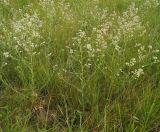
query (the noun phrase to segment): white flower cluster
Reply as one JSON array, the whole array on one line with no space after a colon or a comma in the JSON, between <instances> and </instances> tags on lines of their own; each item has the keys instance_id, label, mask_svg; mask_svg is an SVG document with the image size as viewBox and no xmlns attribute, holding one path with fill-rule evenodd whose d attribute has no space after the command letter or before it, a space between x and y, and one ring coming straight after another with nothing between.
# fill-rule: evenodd
<instances>
[{"instance_id":1,"label":"white flower cluster","mask_svg":"<svg viewBox=\"0 0 160 132\"><path fill-rule=\"evenodd\" d=\"M158 49L154 49L156 48L150 44L142 44L138 41L144 38L142 37L146 37L147 31L146 25L144 25L139 14L139 7L138 9L134 3L130 5L126 11L122 12L122 14L116 12L110 13L108 13L106 9L102 10L95 8L98 13L96 14L99 18L99 25L93 26L90 32L86 32L81 30L79 30L75 37L73 39L73 43L71 43L68 47L70 55L71 56L73 56L73 60L79 60L79 56L83 54L84 60L84 64L87 68L91 68L93 64L98 64L103 61L105 61L101 59L105 59L106 55L110 55L115 54L115 50L118 54L117 59L124 56L127 51L128 54L129 50L134 53L127 58L131 58L130 60L126 61L120 69L122 69L127 66L129 70L128 70L127 74L132 75L136 79L145 73L144 72L143 65L147 65L146 64L151 57L152 61L152 64L159 63L159 59L157 55L156 55L159 51ZM120 70L120 72L123 72L123 70ZM117 73L117 75L120 75L120 73Z\"/></svg>"},{"instance_id":2,"label":"white flower cluster","mask_svg":"<svg viewBox=\"0 0 160 132\"><path fill-rule=\"evenodd\" d=\"M16 49L21 52L24 51L29 52L27 53L32 52L39 46L41 45L38 42L39 39L41 39L40 30L42 26L42 22L39 18L37 14L36 13L32 15L26 14L21 18L19 19L18 20L16 16L12 22L12 26L13 32L12 31L13 38L16 43L15 48Z\"/></svg>"},{"instance_id":3,"label":"white flower cluster","mask_svg":"<svg viewBox=\"0 0 160 132\"><path fill-rule=\"evenodd\" d=\"M4 28L4 21L0 23L0 29L2 29L3 35L0 34L0 40L11 39L12 44L8 44L12 46L19 53L28 53L32 55L39 54L39 47L45 44L42 35L43 31L43 26L47 24L58 24L63 29L63 23L72 24L72 22L77 22L77 27L72 33L78 28L78 26L83 27L79 29L68 46L67 46L69 55L68 55L72 62L75 63L75 61L84 61L80 63L86 67L91 69L94 65L98 65L102 62L105 62L108 55L113 60L119 60L116 62L123 62L122 67L120 66L116 69L121 69L120 72L123 72L123 67L126 67L130 70L129 72L133 74L137 78L144 74L143 66L149 65L145 63L148 62L154 64L160 63L158 55L159 51L154 45L144 42L140 41L149 34L146 27L142 21L141 12L140 10L142 7L137 8L135 3L131 4L125 11L121 12L110 12L105 9L99 8L96 3L93 11L86 13L97 23L91 22L85 19L81 20L77 19L76 12L73 12L74 9L64 0L39 0L38 6L45 15L45 18L41 17L36 13L38 9L33 12L29 9L33 9L33 4L27 5L23 8L28 8L24 11L20 9L13 13L13 19L9 21L11 22L10 29ZM158 0L146 0L142 5L146 8L150 8L159 6L160 4ZM2 51L2 53L4 58L8 58L12 56L9 49ZM48 50L47 57L50 58L53 54L51 50ZM10 0L2 0L6 5L9 4ZM3 47L8 43L3 41ZM57 22L62 22L62 25ZM129 56L129 52L132 52ZM53 68L56 69L56 66ZM55 40L58 38L54 38ZM121 60L119 59L124 58Z\"/></svg>"},{"instance_id":4,"label":"white flower cluster","mask_svg":"<svg viewBox=\"0 0 160 132\"><path fill-rule=\"evenodd\" d=\"M137 51L137 55L136 53L135 56L137 58L133 58L128 62L126 62L126 66L128 66L129 67L131 71L130 72L136 80L137 79L142 75L145 73L144 72L143 68L147 66L151 66L151 65L159 63L160 61L158 56L159 50L155 50L153 46L151 45L146 46L146 47L139 43L140 44L136 44L135 47ZM148 61L151 60L150 62Z\"/></svg>"},{"instance_id":5,"label":"white flower cluster","mask_svg":"<svg viewBox=\"0 0 160 132\"><path fill-rule=\"evenodd\" d=\"M2 0L2 3L6 5L9 5L10 4L10 0Z\"/></svg>"},{"instance_id":6,"label":"white flower cluster","mask_svg":"<svg viewBox=\"0 0 160 132\"><path fill-rule=\"evenodd\" d=\"M146 9L150 8L151 9L158 7L160 5L160 1L158 0L146 0L145 3L144 3L142 8Z\"/></svg>"},{"instance_id":7,"label":"white flower cluster","mask_svg":"<svg viewBox=\"0 0 160 132\"><path fill-rule=\"evenodd\" d=\"M152 58L154 64L155 63L159 63L158 55L159 51L160 50L156 49L151 45L146 46L146 47L141 44L138 44L134 47L137 48L137 51L139 62L143 62L146 58L148 61L148 58Z\"/></svg>"},{"instance_id":8,"label":"white flower cluster","mask_svg":"<svg viewBox=\"0 0 160 132\"><path fill-rule=\"evenodd\" d=\"M115 50L116 51L117 51L119 55L121 52L125 51L125 46L121 44L127 41L130 41L136 34L139 37L143 36L146 31L145 26L142 24L140 16L138 16L138 8L136 8L135 4L132 4L127 10L121 14L114 12L110 14L111 13L108 13L106 9L104 10L98 10L96 6L96 10L101 12L96 14L100 17L100 25L93 27L91 32L89 33L84 33L86 32L80 30L77 34L73 39L73 44L71 44L69 48L70 49L69 51L71 54L76 53L74 54L79 54L77 47L81 46L82 45L83 49L82 51L88 56L88 60L89 64L93 57L94 62L98 61L104 57L105 57L105 54ZM114 50L109 51L111 47L114 47ZM130 65L133 65L133 59L132 61Z\"/></svg>"},{"instance_id":9,"label":"white flower cluster","mask_svg":"<svg viewBox=\"0 0 160 132\"><path fill-rule=\"evenodd\" d=\"M138 50L138 56L139 60L143 60L146 56L146 51L144 46L140 46Z\"/></svg>"},{"instance_id":10,"label":"white flower cluster","mask_svg":"<svg viewBox=\"0 0 160 132\"><path fill-rule=\"evenodd\" d=\"M84 58L85 58L84 61L85 62L84 65L88 68L89 68L95 63L99 61L101 57L102 58L105 57L105 51L107 48L107 42L106 44L104 40L104 43L102 43L103 39L101 35L100 34L100 30L98 36L96 33L95 35L96 29L94 28L92 33L91 36L91 37L86 35L88 34L84 31L80 30L79 31L73 39L73 43L68 47L70 55L77 59L78 60L80 60L80 56Z\"/></svg>"},{"instance_id":11,"label":"white flower cluster","mask_svg":"<svg viewBox=\"0 0 160 132\"><path fill-rule=\"evenodd\" d=\"M10 57L10 53L9 52L5 52L4 51L3 56L6 58Z\"/></svg>"},{"instance_id":12,"label":"white flower cluster","mask_svg":"<svg viewBox=\"0 0 160 132\"><path fill-rule=\"evenodd\" d=\"M138 78L144 74L144 72L142 68L138 68L140 69L136 69L132 72L136 80L137 77Z\"/></svg>"},{"instance_id":13,"label":"white flower cluster","mask_svg":"<svg viewBox=\"0 0 160 132\"><path fill-rule=\"evenodd\" d=\"M136 60L137 59L133 58L129 61L131 62L126 62L126 65L130 67L134 66L136 62Z\"/></svg>"},{"instance_id":14,"label":"white flower cluster","mask_svg":"<svg viewBox=\"0 0 160 132\"><path fill-rule=\"evenodd\" d=\"M139 15L138 14L139 9L137 8L136 7L134 3L126 10L128 11L123 12L123 15L119 17L118 18L118 22L120 30L119 28L118 31L119 32L121 32L117 34L124 35L126 37L133 37L133 35L136 35L134 34L141 36L143 36L146 31L146 30L141 21L141 19Z\"/></svg>"},{"instance_id":15,"label":"white flower cluster","mask_svg":"<svg viewBox=\"0 0 160 132\"><path fill-rule=\"evenodd\" d=\"M58 19L56 18L61 19L65 21L67 20L68 21L72 21L73 19L73 14L70 8L70 4L66 2L64 1L66 0L56 0L58 1L52 0L39 0L39 4L42 8L46 15L46 17L50 18L49 19L53 18Z\"/></svg>"},{"instance_id":16,"label":"white flower cluster","mask_svg":"<svg viewBox=\"0 0 160 132\"><path fill-rule=\"evenodd\" d=\"M101 13L100 20L102 24L97 28L93 28L93 30L96 34L96 40L97 44L101 45L101 47L105 48L111 45L110 44L110 43L114 46L115 50L120 53L123 50L125 50L123 44L121 47L120 43L126 41L124 42L129 41L134 38L135 35L137 35L140 37L142 37L146 32L145 26L143 25L140 17L138 14L138 7L137 9L134 3L126 10L126 11L121 14L114 12L111 14L110 14L105 10L98 14L99 16Z\"/></svg>"}]
</instances>

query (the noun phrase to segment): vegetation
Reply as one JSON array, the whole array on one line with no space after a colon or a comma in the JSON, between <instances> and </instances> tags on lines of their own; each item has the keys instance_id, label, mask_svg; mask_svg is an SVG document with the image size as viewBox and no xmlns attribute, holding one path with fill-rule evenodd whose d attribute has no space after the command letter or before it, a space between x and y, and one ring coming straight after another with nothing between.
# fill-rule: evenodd
<instances>
[{"instance_id":1,"label":"vegetation","mask_svg":"<svg viewBox=\"0 0 160 132\"><path fill-rule=\"evenodd\" d=\"M0 131L5 132L58 132L62 131L77 132L160 132L160 32L160 0L1 0L0 3L0 98Z\"/></svg>"}]
</instances>

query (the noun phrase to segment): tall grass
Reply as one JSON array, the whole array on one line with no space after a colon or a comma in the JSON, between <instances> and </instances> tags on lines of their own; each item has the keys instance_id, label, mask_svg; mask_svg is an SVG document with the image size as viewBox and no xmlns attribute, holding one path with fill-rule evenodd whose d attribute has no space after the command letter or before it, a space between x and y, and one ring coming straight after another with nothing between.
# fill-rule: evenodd
<instances>
[{"instance_id":1,"label":"tall grass","mask_svg":"<svg viewBox=\"0 0 160 132\"><path fill-rule=\"evenodd\" d=\"M76 1L72 0L3 0L0 3L0 69L0 131L9 132L20 132L37 131L42 132L51 131L67 131L71 132L80 131L90 131L97 132L101 131L108 132L160 132L160 52L160 2L157 0L81 0Z\"/></svg>"}]
</instances>

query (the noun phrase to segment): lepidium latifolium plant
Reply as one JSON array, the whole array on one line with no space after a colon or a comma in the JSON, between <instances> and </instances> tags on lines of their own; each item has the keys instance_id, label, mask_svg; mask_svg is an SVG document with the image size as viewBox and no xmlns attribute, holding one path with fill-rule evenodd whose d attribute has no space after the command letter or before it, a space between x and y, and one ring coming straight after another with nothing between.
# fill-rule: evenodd
<instances>
[{"instance_id":1,"label":"lepidium latifolium plant","mask_svg":"<svg viewBox=\"0 0 160 132\"><path fill-rule=\"evenodd\" d=\"M74 131L90 131L119 132L125 131L127 132L136 131L147 132L160 132L160 105L159 100L160 96L160 18L159 14L160 10L160 4L159 0L111 0L81 0L77 1L71 0L39 0L35 1L27 0L1 0L0 3L0 97L0 131L6 131L10 132L15 131Z\"/></svg>"}]
</instances>

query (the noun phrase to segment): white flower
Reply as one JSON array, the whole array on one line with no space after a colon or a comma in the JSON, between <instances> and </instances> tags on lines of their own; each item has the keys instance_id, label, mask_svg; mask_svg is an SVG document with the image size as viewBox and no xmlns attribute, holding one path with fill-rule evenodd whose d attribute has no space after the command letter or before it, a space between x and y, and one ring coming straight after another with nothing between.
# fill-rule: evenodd
<instances>
[{"instance_id":1,"label":"white flower","mask_svg":"<svg viewBox=\"0 0 160 132\"><path fill-rule=\"evenodd\" d=\"M88 63L84 65L88 68L91 68L92 64L90 63Z\"/></svg>"},{"instance_id":2,"label":"white flower","mask_svg":"<svg viewBox=\"0 0 160 132\"><path fill-rule=\"evenodd\" d=\"M95 27L91 30L94 32L98 31L97 30Z\"/></svg>"},{"instance_id":3,"label":"white flower","mask_svg":"<svg viewBox=\"0 0 160 132\"><path fill-rule=\"evenodd\" d=\"M12 33L14 40L17 44L16 48L19 52L19 49L23 48L26 51L32 53L30 52L34 52L34 51L37 47L38 46L35 42L35 40L39 40L41 37L40 33L40 29L42 26L42 22L36 13L35 13L31 15L26 13L27 14L25 14L19 18L20 17L14 16L12 23L12 27L13 33Z\"/></svg>"},{"instance_id":4,"label":"white flower","mask_svg":"<svg viewBox=\"0 0 160 132\"><path fill-rule=\"evenodd\" d=\"M5 58L11 57L10 56L9 52L4 52L3 55Z\"/></svg>"},{"instance_id":5,"label":"white flower","mask_svg":"<svg viewBox=\"0 0 160 132\"><path fill-rule=\"evenodd\" d=\"M129 66L134 66L136 62L136 60L137 59L133 58L129 61L131 62L126 62L126 65Z\"/></svg>"},{"instance_id":6,"label":"white flower","mask_svg":"<svg viewBox=\"0 0 160 132\"><path fill-rule=\"evenodd\" d=\"M10 1L8 0L2 0L5 5L9 5L10 3Z\"/></svg>"},{"instance_id":7,"label":"white flower","mask_svg":"<svg viewBox=\"0 0 160 132\"><path fill-rule=\"evenodd\" d=\"M159 63L158 57L156 56L154 56L152 57L154 62L152 63Z\"/></svg>"},{"instance_id":8,"label":"white flower","mask_svg":"<svg viewBox=\"0 0 160 132\"><path fill-rule=\"evenodd\" d=\"M159 52L158 48L157 50L153 50L152 52L155 53L159 53Z\"/></svg>"},{"instance_id":9,"label":"white flower","mask_svg":"<svg viewBox=\"0 0 160 132\"><path fill-rule=\"evenodd\" d=\"M148 45L148 47L151 51L152 48L152 45Z\"/></svg>"},{"instance_id":10,"label":"white flower","mask_svg":"<svg viewBox=\"0 0 160 132\"><path fill-rule=\"evenodd\" d=\"M51 53L50 53L46 56L49 57L53 54Z\"/></svg>"},{"instance_id":11,"label":"white flower","mask_svg":"<svg viewBox=\"0 0 160 132\"><path fill-rule=\"evenodd\" d=\"M92 50L92 48L90 44L87 44L86 46L88 50Z\"/></svg>"},{"instance_id":12,"label":"white flower","mask_svg":"<svg viewBox=\"0 0 160 132\"><path fill-rule=\"evenodd\" d=\"M138 68L140 69L135 69L135 71L133 72L137 79L138 78L142 75L145 73L144 72L142 68Z\"/></svg>"},{"instance_id":13,"label":"white flower","mask_svg":"<svg viewBox=\"0 0 160 132\"><path fill-rule=\"evenodd\" d=\"M70 54L73 54L74 53L73 49L70 49Z\"/></svg>"}]
</instances>

